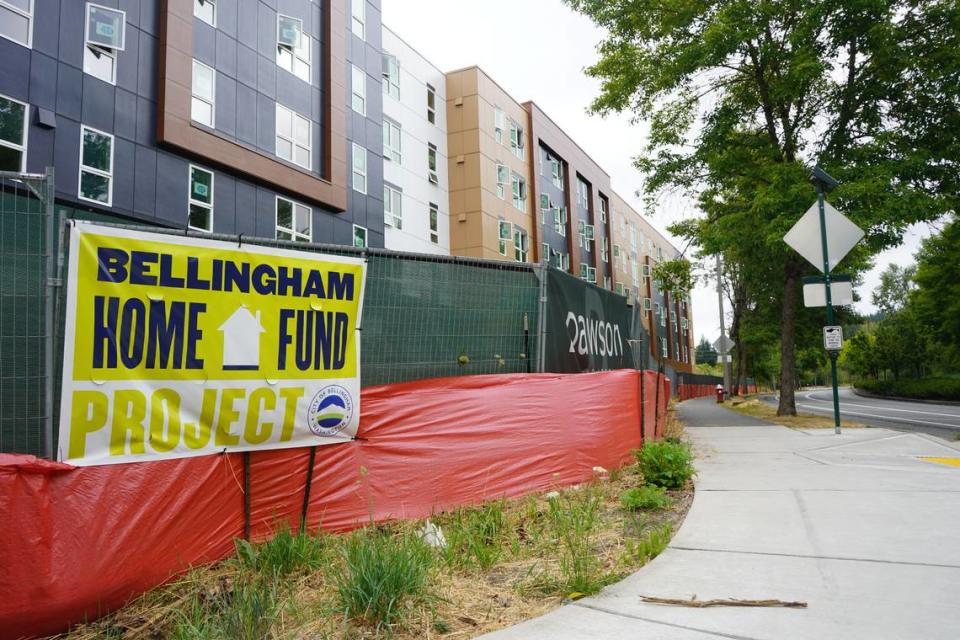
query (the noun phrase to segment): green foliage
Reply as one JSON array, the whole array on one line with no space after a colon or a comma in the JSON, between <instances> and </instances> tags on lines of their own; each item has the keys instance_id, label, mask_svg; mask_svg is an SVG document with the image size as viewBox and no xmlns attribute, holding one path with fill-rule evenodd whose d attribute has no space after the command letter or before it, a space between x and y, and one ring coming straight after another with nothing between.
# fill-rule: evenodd
<instances>
[{"instance_id":1,"label":"green foliage","mask_svg":"<svg viewBox=\"0 0 960 640\"><path fill-rule=\"evenodd\" d=\"M655 510L668 508L673 504L673 500L667 495L664 488L656 486L643 486L631 488L625 491L621 494L620 499L623 506L627 511L644 510Z\"/></svg>"},{"instance_id":2,"label":"green foliage","mask_svg":"<svg viewBox=\"0 0 960 640\"><path fill-rule=\"evenodd\" d=\"M210 593L199 593L190 598L185 606L176 610L177 619L169 636L175 640L209 639L214 640L260 640L271 637L271 628L276 618L279 602L277 581L272 577L266 577L258 574L241 572L233 580L222 582L217 589Z\"/></svg>"},{"instance_id":3,"label":"green foliage","mask_svg":"<svg viewBox=\"0 0 960 640\"><path fill-rule=\"evenodd\" d=\"M235 541L238 562L242 568L266 576L282 577L295 572L315 570L323 564L326 546L324 539L305 534L293 534L288 525L283 525L275 533L274 537L268 541L258 545L239 539Z\"/></svg>"},{"instance_id":4,"label":"green foliage","mask_svg":"<svg viewBox=\"0 0 960 640\"><path fill-rule=\"evenodd\" d=\"M549 501L549 517L559 545L560 566L563 579L562 589L566 592L595 593L604 585L601 562L593 550L593 537L599 525L602 502L602 495L593 487L588 486L578 491L568 491Z\"/></svg>"},{"instance_id":5,"label":"green foliage","mask_svg":"<svg viewBox=\"0 0 960 640\"><path fill-rule=\"evenodd\" d=\"M906 267L895 264L891 264L880 274L880 283L872 294L871 299L874 305L885 315L893 314L901 310L906 302L912 287L912 279L915 273L915 267L911 265Z\"/></svg>"},{"instance_id":6,"label":"green foliage","mask_svg":"<svg viewBox=\"0 0 960 640\"><path fill-rule=\"evenodd\" d=\"M698 365L703 364L712 367L717 365L718 358L718 354L706 337L702 336L700 341L697 345L695 351L695 360Z\"/></svg>"},{"instance_id":7,"label":"green foliage","mask_svg":"<svg viewBox=\"0 0 960 640\"><path fill-rule=\"evenodd\" d=\"M693 288L695 284L690 263L684 259L676 259L672 260L662 260L654 265L651 274L653 279L661 283L660 289L676 296L683 296L688 294Z\"/></svg>"},{"instance_id":8,"label":"green foliage","mask_svg":"<svg viewBox=\"0 0 960 640\"><path fill-rule=\"evenodd\" d=\"M866 391L881 395L907 398L960 401L960 379L956 378L936 377L917 379L881 380L864 381L858 382L855 386Z\"/></svg>"},{"instance_id":9,"label":"green foliage","mask_svg":"<svg viewBox=\"0 0 960 640\"><path fill-rule=\"evenodd\" d=\"M417 535L410 533L393 535L373 529L365 529L349 535L342 545L343 565L336 570L334 576L338 594L347 616L363 620L379 628L387 628L402 617L405 606L413 599L425 597L432 564L432 551Z\"/></svg>"},{"instance_id":10,"label":"green foliage","mask_svg":"<svg viewBox=\"0 0 960 640\"><path fill-rule=\"evenodd\" d=\"M645 564L660 554L668 545L671 539L672 529L670 523L663 523L652 528L639 539L627 538L625 543L627 556L637 563Z\"/></svg>"},{"instance_id":11,"label":"green foliage","mask_svg":"<svg viewBox=\"0 0 960 640\"><path fill-rule=\"evenodd\" d=\"M645 187L651 206L663 190L680 189L695 199L705 217L675 223L670 232L698 246L701 256L723 255L729 269L746 275L733 322L744 319L739 345L752 350L747 361L780 368L781 412L796 413L792 397L797 369L795 345L816 345L823 312L802 309L799 278L816 272L782 242L783 236L815 199L807 168L817 163L842 183L829 198L868 234L842 264L843 272L855 275L868 267L871 254L898 243L907 224L935 219L960 207L960 126L955 101L943 97L960 95L960 3L905 0L818 3L775 0L732 0L697 2L682 0L565 0L573 9L590 17L605 33L597 62L586 71L602 85L592 107L596 113L627 112L650 123L650 138L635 163L646 174ZM960 330L960 295L953 295L942 314L926 306L943 330Z\"/></svg>"},{"instance_id":12,"label":"green foliage","mask_svg":"<svg viewBox=\"0 0 960 640\"><path fill-rule=\"evenodd\" d=\"M506 501L500 500L477 507L461 508L438 520L448 544L443 550L443 558L450 567L464 568L487 569L498 562L509 543L505 538L509 531L504 510Z\"/></svg>"},{"instance_id":13,"label":"green foliage","mask_svg":"<svg viewBox=\"0 0 960 640\"><path fill-rule=\"evenodd\" d=\"M916 271L913 279L917 287L910 295L910 306L914 308L920 323L940 346L938 350L943 369L960 369L960 222L953 214L940 233L924 240L916 257Z\"/></svg>"},{"instance_id":14,"label":"green foliage","mask_svg":"<svg viewBox=\"0 0 960 640\"><path fill-rule=\"evenodd\" d=\"M635 453L645 480L649 484L667 489L681 489L694 474L694 470L692 462L692 455L688 444L664 441L646 443Z\"/></svg>"}]
</instances>

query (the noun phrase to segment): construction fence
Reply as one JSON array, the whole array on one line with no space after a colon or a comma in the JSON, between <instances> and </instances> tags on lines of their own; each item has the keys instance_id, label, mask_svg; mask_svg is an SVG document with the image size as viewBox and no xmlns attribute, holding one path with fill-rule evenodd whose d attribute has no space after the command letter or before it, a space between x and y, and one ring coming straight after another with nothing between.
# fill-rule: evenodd
<instances>
[{"instance_id":1,"label":"construction fence","mask_svg":"<svg viewBox=\"0 0 960 640\"><path fill-rule=\"evenodd\" d=\"M566 311L554 310L552 324L548 321L547 266L446 256L402 253L388 250L221 235L165 228L115 224L117 219L54 204L53 171L45 175L0 174L0 265L3 275L0 291L0 453L23 453L55 458L63 333L62 324L70 219L86 219L125 228L172 235L184 235L311 252L362 257L368 265L361 339L361 379L364 387L449 376L557 371L569 372L642 367L635 345L648 343L638 318L623 314L622 348L618 354L574 354L568 363ZM554 279L589 301L585 313L610 314L612 294L552 269Z\"/></svg>"}]
</instances>

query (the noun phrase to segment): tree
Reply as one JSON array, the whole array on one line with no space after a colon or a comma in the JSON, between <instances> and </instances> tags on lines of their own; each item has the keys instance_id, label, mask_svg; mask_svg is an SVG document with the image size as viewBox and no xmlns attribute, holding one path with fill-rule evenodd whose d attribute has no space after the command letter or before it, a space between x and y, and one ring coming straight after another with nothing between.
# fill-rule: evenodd
<instances>
[{"instance_id":1,"label":"tree","mask_svg":"<svg viewBox=\"0 0 960 640\"><path fill-rule=\"evenodd\" d=\"M960 222L954 215L940 233L924 240L916 256L916 271L913 279L917 286L910 294L910 306L914 309L919 323L925 327L931 338L940 344L940 357L945 369L957 366L960 359Z\"/></svg>"},{"instance_id":2,"label":"tree","mask_svg":"<svg viewBox=\"0 0 960 640\"><path fill-rule=\"evenodd\" d=\"M881 273L879 286L873 292L871 298L873 303L883 315L893 314L901 310L906 303L912 286L912 279L916 270L914 266L902 267L896 264L889 264L887 268Z\"/></svg>"},{"instance_id":3,"label":"tree","mask_svg":"<svg viewBox=\"0 0 960 640\"><path fill-rule=\"evenodd\" d=\"M598 113L629 111L650 124L649 143L635 162L646 175L645 190L651 200L665 188L682 188L698 200L706 222L683 227L706 255L726 254L748 238L751 249L743 254L751 276L780 287L764 304L780 310L780 414L795 414L797 316L801 276L814 271L780 241L813 200L807 166L818 163L842 182L830 198L868 233L865 244L846 264L854 271L864 266L870 253L897 243L908 223L932 219L957 208L960 185L960 120L957 116L960 85L960 6L952 0L874 0L870 2L808 2L797 0L566 0L568 5L592 18L608 34L599 47L600 60L586 71L601 82L601 92L591 106Z\"/></svg>"},{"instance_id":4,"label":"tree","mask_svg":"<svg viewBox=\"0 0 960 640\"><path fill-rule=\"evenodd\" d=\"M700 341L696 347L695 352L695 360L698 364L702 363L711 366L717 365L718 353L708 341L706 337L702 336Z\"/></svg>"}]
</instances>

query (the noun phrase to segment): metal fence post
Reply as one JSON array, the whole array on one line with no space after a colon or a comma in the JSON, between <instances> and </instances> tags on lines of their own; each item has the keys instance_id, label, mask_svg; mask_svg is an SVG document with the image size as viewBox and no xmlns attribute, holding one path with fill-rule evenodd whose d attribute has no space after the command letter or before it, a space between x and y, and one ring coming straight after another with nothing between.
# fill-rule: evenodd
<instances>
[{"instance_id":1,"label":"metal fence post","mask_svg":"<svg viewBox=\"0 0 960 640\"><path fill-rule=\"evenodd\" d=\"M539 279L539 298L538 321L538 334L537 338L538 350L538 361L537 372L541 373L545 372L546 333L547 290L546 285L547 269L547 265L546 261L541 261L535 270Z\"/></svg>"},{"instance_id":2,"label":"metal fence post","mask_svg":"<svg viewBox=\"0 0 960 640\"><path fill-rule=\"evenodd\" d=\"M57 245L58 226L56 222L54 195L54 169L48 166L45 172L44 187L43 191L45 212L45 293L44 316L45 333L44 364L45 369L44 392L44 454L47 459L53 459L54 375L54 350L56 345L55 328L55 301L59 280L56 265L55 249Z\"/></svg>"}]
</instances>

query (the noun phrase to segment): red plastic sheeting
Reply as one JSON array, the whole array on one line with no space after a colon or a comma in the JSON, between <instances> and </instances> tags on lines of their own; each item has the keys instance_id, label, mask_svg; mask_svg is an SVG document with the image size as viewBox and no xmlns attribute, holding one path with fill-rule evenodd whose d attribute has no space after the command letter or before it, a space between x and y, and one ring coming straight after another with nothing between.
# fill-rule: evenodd
<instances>
[{"instance_id":1,"label":"red plastic sheeting","mask_svg":"<svg viewBox=\"0 0 960 640\"><path fill-rule=\"evenodd\" d=\"M678 393L678 397L680 401L707 396L714 396L716 393L716 385L708 384L679 384L677 389ZM757 393L757 387L754 383L749 385L741 385L740 389L743 394L753 393Z\"/></svg>"},{"instance_id":2,"label":"red plastic sheeting","mask_svg":"<svg viewBox=\"0 0 960 640\"><path fill-rule=\"evenodd\" d=\"M591 479L594 466L616 467L630 459L630 450L640 445L640 374L630 369L588 374L493 375L435 379L363 389L359 439L349 443L317 447L308 526L344 531L377 520L426 517L435 511L503 496L514 496ZM98 617L190 567L228 556L243 529L242 472L241 453L166 461L79 468L20 455L0 455L0 510L6 519L0 534L0 639L62 632L69 624ZM298 523L309 449L256 452L251 455L251 526L254 539L267 538L278 522ZM643 372L647 435L661 434L670 382L661 377L660 425L653 423L657 374Z\"/></svg>"}]
</instances>

